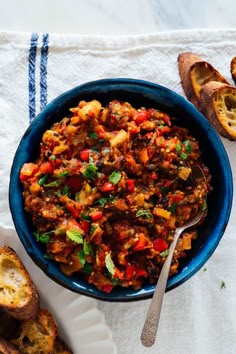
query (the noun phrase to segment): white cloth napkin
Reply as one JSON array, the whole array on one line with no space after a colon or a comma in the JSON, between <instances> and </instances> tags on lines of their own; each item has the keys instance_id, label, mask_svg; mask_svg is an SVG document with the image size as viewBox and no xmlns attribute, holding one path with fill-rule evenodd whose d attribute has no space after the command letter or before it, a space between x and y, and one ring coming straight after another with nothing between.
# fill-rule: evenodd
<instances>
[{"instance_id":1,"label":"white cloth napkin","mask_svg":"<svg viewBox=\"0 0 236 354\"><path fill-rule=\"evenodd\" d=\"M236 29L212 30L179 31L137 36L111 37L25 33L0 32L0 189L0 221L6 226L13 226L8 205L8 189L10 168L16 147L29 124L45 105L62 92L87 81L111 77L127 77L147 80L158 83L183 94L177 68L177 57L180 52L193 51L211 63L233 84L230 74L230 61L236 54ZM151 349L142 348L139 338L150 300L133 303L98 303L112 329L114 339L118 348L118 354L148 353L171 354L232 354L236 352L236 258L234 253L236 249L234 232L236 227L235 216L235 197L234 200L230 221L218 248L202 270L184 284L166 295L157 341ZM236 173L235 150L235 143L222 139L229 156L235 180ZM221 288L222 280L225 284L226 288Z\"/></svg>"}]
</instances>

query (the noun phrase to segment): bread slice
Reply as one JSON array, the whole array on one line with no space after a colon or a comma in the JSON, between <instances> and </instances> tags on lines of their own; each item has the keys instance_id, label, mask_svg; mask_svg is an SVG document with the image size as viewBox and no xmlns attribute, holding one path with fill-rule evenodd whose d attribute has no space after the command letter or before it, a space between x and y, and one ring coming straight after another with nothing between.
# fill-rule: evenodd
<instances>
[{"instance_id":1,"label":"bread slice","mask_svg":"<svg viewBox=\"0 0 236 354\"><path fill-rule=\"evenodd\" d=\"M54 342L58 331L56 323L49 311L45 309L39 309L35 317L28 320L24 320L21 325L20 330L19 336L11 341L22 353L31 354L38 353L43 354L47 354L54 353Z\"/></svg>"},{"instance_id":2,"label":"bread slice","mask_svg":"<svg viewBox=\"0 0 236 354\"><path fill-rule=\"evenodd\" d=\"M35 315L38 310L39 306L39 296L35 286L29 275L29 274L22 262L15 252L15 251L8 247L0 247L0 308L4 309L11 316L18 319L27 319Z\"/></svg>"},{"instance_id":3,"label":"bread slice","mask_svg":"<svg viewBox=\"0 0 236 354\"><path fill-rule=\"evenodd\" d=\"M181 83L186 96L188 100L196 106L199 110L201 109L200 100L200 93L201 87L205 84L210 81L216 81L221 82L225 84L229 84L229 82L210 64L197 55L191 52L185 52L178 55L178 62L179 74L181 79Z\"/></svg>"},{"instance_id":4,"label":"bread slice","mask_svg":"<svg viewBox=\"0 0 236 354\"><path fill-rule=\"evenodd\" d=\"M17 349L16 347L6 340L0 337L0 354L21 354Z\"/></svg>"},{"instance_id":5,"label":"bread slice","mask_svg":"<svg viewBox=\"0 0 236 354\"><path fill-rule=\"evenodd\" d=\"M209 121L219 134L231 140L236 140L236 87L212 81L204 85L201 90L200 96L202 113L206 116Z\"/></svg>"},{"instance_id":6,"label":"bread slice","mask_svg":"<svg viewBox=\"0 0 236 354\"><path fill-rule=\"evenodd\" d=\"M230 65L230 69L231 75L233 79L235 84L236 84L236 57L234 57L231 61Z\"/></svg>"},{"instance_id":7,"label":"bread slice","mask_svg":"<svg viewBox=\"0 0 236 354\"><path fill-rule=\"evenodd\" d=\"M54 343L53 354L72 354L73 352L71 350L63 340L58 336L55 340Z\"/></svg>"},{"instance_id":8,"label":"bread slice","mask_svg":"<svg viewBox=\"0 0 236 354\"><path fill-rule=\"evenodd\" d=\"M17 334L17 331L20 325L20 320L18 320L9 316L5 311L1 310L0 313L0 337L2 337L7 340L13 337L16 332Z\"/></svg>"}]
</instances>

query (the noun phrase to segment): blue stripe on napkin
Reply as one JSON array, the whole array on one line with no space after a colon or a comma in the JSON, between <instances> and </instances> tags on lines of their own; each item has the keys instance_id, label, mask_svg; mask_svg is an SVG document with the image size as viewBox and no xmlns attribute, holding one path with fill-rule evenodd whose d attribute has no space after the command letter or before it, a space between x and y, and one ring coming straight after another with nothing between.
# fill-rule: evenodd
<instances>
[{"instance_id":1,"label":"blue stripe on napkin","mask_svg":"<svg viewBox=\"0 0 236 354\"><path fill-rule=\"evenodd\" d=\"M36 54L37 50L38 34L36 33L32 33L31 38L29 53L29 66L28 77L29 83L28 81L29 95L29 119L30 123L32 122L35 117L36 106L35 103L35 94L36 90L35 85L35 72Z\"/></svg>"},{"instance_id":2,"label":"blue stripe on napkin","mask_svg":"<svg viewBox=\"0 0 236 354\"><path fill-rule=\"evenodd\" d=\"M40 71L40 109L43 110L47 103L47 69L48 51L49 33L44 33L43 35L41 52Z\"/></svg>"}]
</instances>

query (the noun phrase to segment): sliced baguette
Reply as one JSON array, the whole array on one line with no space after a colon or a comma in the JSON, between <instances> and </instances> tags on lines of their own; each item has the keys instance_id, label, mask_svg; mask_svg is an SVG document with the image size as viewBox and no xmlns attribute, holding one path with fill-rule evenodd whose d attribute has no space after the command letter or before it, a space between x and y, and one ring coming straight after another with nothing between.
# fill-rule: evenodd
<instances>
[{"instance_id":1,"label":"sliced baguette","mask_svg":"<svg viewBox=\"0 0 236 354\"><path fill-rule=\"evenodd\" d=\"M230 70L232 78L233 79L235 84L236 84L236 57L234 57L231 61L230 66Z\"/></svg>"},{"instance_id":2,"label":"sliced baguette","mask_svg":"<svg viewBox=\"0 0 236 354\"><path fill-rule=\"evenodd\" d=\"M55 340L54 343L53 354L73 354L73 352L71 350L63 340L58 336Z\"/></svg>"},{"instance_id":3,"label":"sliced baguette","mask_svg":"<svg viewBox=\"0 0 236 354\"><path fill-rule=\"evenodd\" d=\"M22 353L31 354L37 353L44 354L49 354L54 353L54 342L58 331L56 323L49 311L45 309L40 309L37 313L35 317L28 320L23 321L20 328L20 332L18 337L11 340L11 341Z\"/></svg>"},{"instance_id":4,"label":"sliced baguette","mask_svg":"<svg viewBox=\"0 0 236 354\"><path fill-rule=\"evenodd\" d=\"M0 247L0 308L4 309L9 315L15 318L20 319L27 319L35 315L38 310L39 306L39 296L35 286L29 275L29 274L22 262L15 252L15 251L8 247Z\"/></svg>"},{"instance_id":5,"label":"sliced baguette","mask_svg":"<svg viewBox=\"0 0 236 354\"><path fill-rule=\"evenodd\" d=\"M16 347L6 340L0 337L0 354L21 354L17 349Z\"/></svg>"},{"instance_id":6,"label":"sliced baguette","mask_svg":"<svg viewBox=\"0 0 236 354\"><path fill-rule=\"evenodd\" d=\"M236 140L236 87L230 86L218 82L212 81L206 84L202 87L200 95L201 105L201 111L207 118L212 125L217 131L221 135L231 140Z\"/></svg>"},{"instance_id":7,"label":"sliced baguette","mask_svg":"<svg viewBox=\"0 0 236 354\"><path fill-rule=\"evenodd\" d=\"M210 81L216 81L221 82L225 84L229 84L229 82L210 64L197 55L191 52L187 52L179 54L178 59L179 74L181 79L181 83L186 96L188 100L196 106L199 110L201 109L200 100L200 93L201 87L205 84Z\"/></svg>"}]
</instances>

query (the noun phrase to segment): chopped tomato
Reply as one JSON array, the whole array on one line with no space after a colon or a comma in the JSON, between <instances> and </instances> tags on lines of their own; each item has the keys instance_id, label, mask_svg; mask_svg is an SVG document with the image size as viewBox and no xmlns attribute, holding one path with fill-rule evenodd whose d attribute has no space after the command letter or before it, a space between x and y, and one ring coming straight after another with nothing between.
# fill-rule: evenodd
<instances>
[{"instance_id":1,"label":"chopped tomato","mask_svg":"<svg viewBox=\"0 0 236 354\"><path fill-rule=\"evenodd\" d=\"M145 249L147 245L148 241L146 236L142 233L140 233L139 236L139 238L136 244L134 245L133 250L136 251L141 251Z\"/></svg>"},{"instance_id":2,"label":"chopped tomato","mask_svg":"<svg viewBox=\"0 0 236 354\"><path fill-rule=\"evenodd\" d=\"M133 277L135 270L135 266L133 265L131 265L127 267L126 270L126 279L129 280Z\"/></svg>"},{"instance_id":3,"label":"chopped tomato","mask_svg":"<svg viewBox=\"0 0 236 354\"><path fill-rule=\"evenodd\" d=\"M136 276L143 276L144 277L148 275L147 271L143 269L136 269Z\"/></svg>"},{"instance_id":4,"label":"chopped tomato","mask_svg":"<svg viewBox=\"0 0 236 354\"><path fill-rule=\"evenodd\" d=\"M90 224L86 221L85 220L81 220L80 225L81 223L81 226L84 231L84 232L88 234L90 228Z\"/></svg>"},{"instance_id":5,"label":"chopped tomato","mask_svg":"<svg viewBox=\"0 0 236 354\"><path fill-rule=\"evenodd\" d=\"M90 215L90 216L92 220L92 221L96 221L102 218L103 215L101 211L93 211Z\"/></svg>"},{"instance_id":6,"label":"chopped tomato","mask_svg":"<svg viewBox=\"0 0 236 354\"><path fill-rule=\"evenodd\" d=\"M103 286L101 290L105 292L106 293L110 293L111 291L114 287L112 284L107 284Z\"/></svg>"},{"instance_id":7,"label":"chopped tomato","mask_svg":"<svg viewBox=\"0 0 236 354\"><path fill-rule=\"evenodd\" d=\"M89 161L90 153L91 155L91 150L89 149L85 149L80 152L80 156L81 160L85 161Z\"/></svg>"},{"instance_id":8,"label":"chopped tomato","mask_svg":"<svg viewBox=\"0 0 236 354\"><path fill-rule=\"evenodd\" d=\"M51 173L52 173L54 169L52 163L47 161L45 162L44 162L40 165L39 169L42 174Z\"/></svg>"},{"instance_id":9,"label":"chopped tomato","mask_svg":"<svg viewBox=\"0 0 236 354\"><path fill-rule=\"evenodd\" d=\"M153 171L153 172L150 173L149 176L152 180L157 180L158 178L158 177L157 173Z\"/></svg>"},{"instance_id":10,"label":"chopped tomato","mask_svg":"<svg viewBox=\"0 0 236 354\"><path fill-rule=\"evenodd\" d=\"M134 181L133 179L129 179L126 181L127 187L128 192L133 193L135 188Z\"/></svg>"},{"instance_id":11,"label":"chopped tomato","mask_svg":"<svg viewBox=\"0 0 236 354\"><path fill-rule=\"evenodd\" d=\"M102 186L101 191L103 192L107 192L114 191L115 187L114 185L109 182L107 182Z\"/></svg>"},{"instance_id":12,"label":"chopped tomato","mask_svg":"<svg viewBox=\"0 0 236 354\"><path fill-rule=\"evenodd\" d=\"M168 244L167 243L164 239L158 238L154 240L153 243L153 247L156 251L161 252L167 249L168 248Z\"/></svg>"},{"instance_id":13,"label":"chopped tomato","mask_svg":"<svg viewBox=\"0 0 236 354\"><path fill-rule=\"evenodd\" d=\"M38 170L38 165L34 163L25 163L22 167L20 173L20 180L23 181L29 178L30 177L32 177Z\"/></svg>"},{"instance_id":14,"label":"chopped tomato","mask_svg":"<svg viewBox=\"0 0 236 354\"><path fill-rule=\"evenodd\" d=\"M138 125L142 123L148 119L148 112L145 110L139 112L135 115L134 119L136 123L137 125L138 123Z\"/></svg>"}]
</instances>

